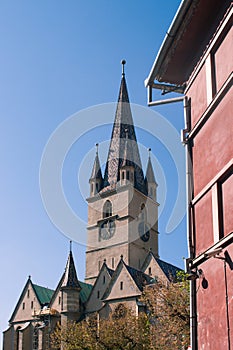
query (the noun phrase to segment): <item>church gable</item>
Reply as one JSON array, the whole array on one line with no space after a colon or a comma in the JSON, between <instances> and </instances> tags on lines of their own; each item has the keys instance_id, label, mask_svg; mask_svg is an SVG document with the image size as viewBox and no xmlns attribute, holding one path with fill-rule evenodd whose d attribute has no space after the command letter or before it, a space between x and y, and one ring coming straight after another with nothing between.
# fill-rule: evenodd
<instances>
[{"instance_id":1,"label":"church gable","mask_svg":"<svg viewBox=\"0 0 233 350\"><path fill-rule=\"evenodd\" d=\"M16 322L23 322L32 319L35 311L39 309L44 305L48 304L51 298L52 291L48 289L44 288L40 286L34 285L29 276L29 278L22 292L18 302L13 313L9 322L13 323Z\"/></svg>"},{"instance_id":2,"label":"church gable","mask_svg":"<svg viewBox=\"0 0 233 350\"><path fill-rule=\"evenodd\" d=\"M97 311L101 309L103 305L103 303L102 298L110 281L114 271L108 268L105 262L104 263L93 287L90 295L87 301L86 308L86 313L89 313Z\"/></svg>"},{"instance_id":3,"label":"church gable","mask_svg":"<svg viewBox=\"0 0 233 350\"><path fill-rule=\"evenodd\" d=\"M167 283L173 279L175 279L178 271L182 271L179 268L162 260L157 258L150 252L147 257L142 267L142 270L153 279L157 280L157 279Z\"/></svg>"},{"instance_id":4,"label":"church gable","mask_svg":"<svg viewBox=\"0 0 233 350\"><path fill-rule=\"evenodd\" d=\"M116 271L115 271L107 289L103 296L103 300L106 301L104 302L116 299L125 299L138 296L142 293L139 286L136 282L129 270L129 269L122 260L121 260L118 265Z\"/></svg>"}]
</instances>

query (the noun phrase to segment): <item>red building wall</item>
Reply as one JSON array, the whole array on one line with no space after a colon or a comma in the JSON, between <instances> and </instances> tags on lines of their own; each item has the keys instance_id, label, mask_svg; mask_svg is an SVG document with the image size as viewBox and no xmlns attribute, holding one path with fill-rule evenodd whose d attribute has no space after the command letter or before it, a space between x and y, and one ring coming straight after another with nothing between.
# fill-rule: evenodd
<instances>
[{"instance_id":1,"label":"red building wall","mask_svg":"<svg viewBox=\"0 0 233 350\"><path fill-rule=\"evenodd\" d=\"M233 49L232 6L221 22L202 57L191 76L185 93L191 104L191 129L189 138L192 145L193 183L192 214L192 222L194 253L194 265L203 272L197 282L196 290L198 349L205 350L223 350L233 348L233 217L233 107L232 78L233 62L232 55ZM218 256L208 258L203 254L217 247L223 247L222 253ZM227 261L223 260L227 257Z\"/></svg>"}]
</instances>

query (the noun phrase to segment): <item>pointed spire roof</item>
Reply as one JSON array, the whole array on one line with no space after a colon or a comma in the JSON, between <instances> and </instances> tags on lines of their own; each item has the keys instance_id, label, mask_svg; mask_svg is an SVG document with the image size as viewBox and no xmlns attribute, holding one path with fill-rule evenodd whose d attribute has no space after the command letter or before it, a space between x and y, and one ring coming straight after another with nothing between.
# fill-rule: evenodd
<instances>
[{"instance_id":1,"label":"pointed spire roof","mask_svg":"<svg viewBox=\"0 0 233 350\"><path fill-rule=\"evenodd\" d=\"M111 138L108 156L104 176L104 187L114 189L120 178L120 168L121 168L126 155L127 155L127 159L135 169L135 187L145 193L145 183L137 141L134 127L125 78L124 67L125 62L123 59L122 63L123 67L122 76L118 100L115 117ZM128 138L126 136L127 132Z\"/></svg>"},{"instance_id":2,"label":"pointed spire roof","mask_svg":"<svg viewBox=\"0 0 233 350\"><path fill-rule=\"evenodd\" d=\"M81 289L80 283L79 282L77 276L76 270L72 253L71 246L70 247L70 251L67 262L65 270L63 277L63 280L61 286L63 288L69 287L70 288L77 288Z\"/></svg>"},{"instance_id":3,"label":"pointed spire roof","mask_svg":"<svg viewBox=\"0 0 233 350\"><path fill-rule=\"evenodd\" d=\"M146 173L146 178L145 176L146 183L155 183L157 185L154 174L154 172L151 160L150 151L151 153L151 148L149 148L148 151L149 152L147 168Z\"/></svg>"},{"instance_id":4,"label":"pointed spire roof","mask_svg":"<svg viewBox=\"0 0 233 350\"><path fill-rule=\"evenodd\" d=\"M96 154L93 167L91 175L90 180L96 179L100 179L101 181L103 180L100 164L98 152L98 146L99 146L97 142L96 147Z\"/></svg>"}]
</instances>

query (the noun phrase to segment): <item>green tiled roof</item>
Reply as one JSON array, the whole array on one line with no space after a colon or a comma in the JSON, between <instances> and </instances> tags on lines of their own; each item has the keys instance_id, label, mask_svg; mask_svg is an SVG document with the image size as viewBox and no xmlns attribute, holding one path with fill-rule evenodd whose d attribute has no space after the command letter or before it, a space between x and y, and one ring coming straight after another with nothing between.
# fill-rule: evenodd
<instances>
[{"instance_id":1,"label":"green tiled roof","mask_svg":"<svg viewBox=\"0 0 233 350\"><path fill-rule=\"evenodd\" d=\"M41 304L41 305L48 304L50 301L54 292L53 290L37 285L33 284L34 289L37 296Z\"/></svg>"},{"instance_id":2,"label":"green tiled roof","mask_svg":"<svg viewBox=\"0 0 233 350\"><path fill-rule=\"evenodd\" d=\"M80 287L81 285L80 297L82 302L85 303L87 300L91 292L93 286L89 284L82 282L79 281Z\"/></svg>"}]
</instances>

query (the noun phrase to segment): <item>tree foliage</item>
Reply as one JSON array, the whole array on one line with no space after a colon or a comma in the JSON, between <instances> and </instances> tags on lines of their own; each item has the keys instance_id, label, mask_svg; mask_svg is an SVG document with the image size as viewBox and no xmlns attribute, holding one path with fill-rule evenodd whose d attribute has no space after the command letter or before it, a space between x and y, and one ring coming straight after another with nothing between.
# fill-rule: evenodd
<instances>
[{"instance_id":1,"label":"tree foliage","mask_svg":"<svg viewBox=\"0 0 233 350\"><path fill-rule=\"evenodd\" d=\"M190 343L189 336L189 292L188 283L181 273L176 282L167 284L160 281L145 288L140 301L145 307L146 312L142 312L136 317L124 304L119 304L118 306L108 319L99 319L97 315L93 315L87 319L77 323L69 323L64 327L58 326L52 335L52 344L55 349L60 348L62 343L63 350L90 350L94 349L99 350L128 350L132 349L139 350L145 349L150 350L163 350L171 349L175 350L186 349Z\"/></svg>"},{"instance_id":2,"label":"tree foliage","mask_svg":"<svg viewBox=\"0 0 233 350\"><path fill-rule=\"evenodd\" d=\"M186 349L190 343L190 335L189 337L190 329L189 322L190 318L189 309L189 283L186 279L186 275L182 272L178 274L176 282L174 282L167 284L161 281L149 286L145 289L142 296L142 300L146 306L148 311L148 318L151 326L150 329L151 342L153 343L153 349L164 350L171 349L175 350Z\"/></svg>"}]
</instances>

